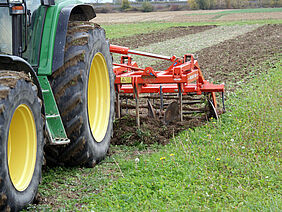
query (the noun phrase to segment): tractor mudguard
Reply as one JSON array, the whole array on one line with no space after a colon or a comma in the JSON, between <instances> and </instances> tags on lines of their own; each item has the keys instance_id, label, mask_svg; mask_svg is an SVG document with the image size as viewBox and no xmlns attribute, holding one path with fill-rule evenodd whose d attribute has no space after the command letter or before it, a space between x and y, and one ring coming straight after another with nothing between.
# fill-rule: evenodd
<instances>
[{"instance_id":1,"label":"tractor mudguard","mask_svg":"<svg viewBox=\"0 0 282 212\"><path fill-rule=\"evenodd\" d=\"M36 73L29 63L27 61L22 58L17 56L5 55L0 54L0 70L5 70L22 71L28 74L31 78L34 84L37 86L38 90L38 94L39 98L43 101L43 97L42 90L40 85L39 80ZM42 113L45 114L45 108L43 103L42 106Z\"/></svg>"},{"instance_id":2,"label":"tractor mudguard","mask_svg":"<svg viewBox=\"0 0 282 212\"><path fill-rule=\"evenodd\" d=\"M96 14L92 5L84 4L82 5L71 5L63 8L60 13L56 32L55 41L55 47L53 52L53 56L52 73L53 73L61 67L63 66L64 62L64 52L66 39L66 35L69 21L88 21L96 17Z\"/></svg>"}]
</instances>

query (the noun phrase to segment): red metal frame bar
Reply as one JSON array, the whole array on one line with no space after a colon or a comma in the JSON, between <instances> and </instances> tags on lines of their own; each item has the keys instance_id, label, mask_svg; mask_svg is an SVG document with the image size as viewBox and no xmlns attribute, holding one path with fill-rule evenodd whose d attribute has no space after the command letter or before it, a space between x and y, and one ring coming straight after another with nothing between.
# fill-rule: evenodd
<instances>
[{"instance_id":1,"label":"red metal frame bar","mask_svg":"<svg viewBox=\"0 0 282 212\"><path fill-rule=\"evenodd\" d=\"M176 57L177 56L167 57L169 56L164 56L150 53L144 52L133 50L131 50L127 47L123 47L115 45L110 45L110 52L115 53L126 55L130 54L144 56L153 58L166 60L170 61L174 61Z\"/></svg>"},{"instance_id":2,"label":"red metal frame bar","mask_svg":"<svg viewBox=\"0 0 282 212\"><path fill-rule=\"evenodd\" d=\"M114 45L110 45L110 51L113 53L117 53L127 55L132 54L155 58L172 61L172 65L165 71L156 71L151 67L139 68L137 64L131 60L131 56L121 56L121 64L114 63L114 72L116 76L115 83L117 86L118 92L127 93L134 93L132 88L136 87L138 96L141 93L159 93L161 84L164 93L178 93L178 84L181 84L182 92L183 94L191 92L195 92L200 95L203 92L224 92L224 84L218 85L210 83L204 79L198 63L194 58L192 54L187 54L182 58L178 58L175 56L170 57L131 50L126 47L122 47Z\"/></svg>"}]
</instances>

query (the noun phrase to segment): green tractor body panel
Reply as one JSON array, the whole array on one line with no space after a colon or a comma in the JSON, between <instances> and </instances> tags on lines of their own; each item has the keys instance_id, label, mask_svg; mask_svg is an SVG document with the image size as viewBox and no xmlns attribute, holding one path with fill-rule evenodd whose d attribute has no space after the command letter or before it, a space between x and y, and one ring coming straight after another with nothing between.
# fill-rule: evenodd
<instances>
[{"instance_id":1,"label":"green tractor body panel","mask_svg":"<svg viewBox=\"0 0 282 212\"><path fill-rule=\"evenodd\" d=\"M52 67L53 55L55 40L56 33L60 12L62 8L74 3L78 1L57 1L55 5L48 8L47 11L45 20L41 46L40 61L38 71L38 75L51 75L52 73Z\"/></svg>"},{"instance_id":2,"label":"green tractor body panel","mask_svg":"<svg viewBox=\"0 0 282 212\"><path fill-rule=\"evenodd\" d=\"M39 63L39 58L41 43L41 37L42 31L44 27L44 22L45 12L47 8L44 6L40 6L37 10L35 14L34 12L33 25L32 30L29 31L30 37L29 44L28 42L28 47L27 51L23 54L23 56L33 67L37 67Z\"/></svg>"},{"instance_id":3,"label":"green tractor body panel","mask_svg":"<svg viewBox=\"0 0 282 212\"><path fill-rule=\"evenodd\" d=\"M65 144L69 142L61 118L52 90L47 77L52 74L53 56L54 48L56 48L55 41L58 23L59 17L62 9L66 7L83 3L84 2L73 0L67 1L56 1L56 5L48 7L46 14L43 31L42 37L40 57L38 71L38 76L39 80L42 90L46 114L46 125L50 140L51 140L51 144L57 145L58 144Z\"/></svg>"}]
</instances>

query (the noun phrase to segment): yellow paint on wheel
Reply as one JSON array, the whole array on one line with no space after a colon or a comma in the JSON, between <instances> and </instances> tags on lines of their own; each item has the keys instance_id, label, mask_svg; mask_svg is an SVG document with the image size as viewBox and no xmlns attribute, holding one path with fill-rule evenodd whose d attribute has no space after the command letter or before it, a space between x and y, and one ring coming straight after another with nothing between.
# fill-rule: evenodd
<instances>
[{"instance_id":1,"label":"yellow paint on wheel","mask_svg":"<svg viewBox=\"0 0 282 212\"><path fill-rule=\"evenodd\" d=\"M17 108L14 113L11 121L9 129L8 144L7 153L9 173L12 182L17 191L24 191L29 185L32 179L35 167L37 146L37 142L36 127L33 115L29 107L24 104L20 104Z\"/></svg>"},{"instance_id":2,"label":"yellow paint on wheel","mask_svg":"<svg viewBox=\"0 0 282 212\"><path fill-rule=\"evenodd\" d=\"M88 84L88 114L89 122L93 137L97 142L101 142L104 138L106 134L109 121L110 109L110 82L108 70L105 58L101 53L96 53L92 61L89 75Z\"/></svg>"}]
</instances>

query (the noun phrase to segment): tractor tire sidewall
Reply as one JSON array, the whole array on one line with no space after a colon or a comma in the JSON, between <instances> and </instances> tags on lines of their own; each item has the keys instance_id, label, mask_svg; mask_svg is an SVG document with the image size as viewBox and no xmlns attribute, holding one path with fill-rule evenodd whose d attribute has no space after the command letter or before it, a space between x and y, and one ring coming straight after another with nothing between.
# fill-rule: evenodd
<instances>
[{"instance_id":1,"label":"tractor tire sidewall","mask_svg":"<svg viewBox=\"0 0 282 212\"><path fill-rule=\"evenodd\" d=\"M86 165L91 167L102 160L105 156L107 152L109 147L113 129L114 105L114 95L115 97L114 88L114 75L112 69L112 62L111 55L109 52L109 45L105 38L104 30L99 29L94 29L93 33L93 37L87 42L92 48L86 60L87 80L85 83L85 88L86 90L82 93L85 95L84 97L87 101L85 105L85 120L87 120L88 133L88 137L95 142L88 142L89 148L93 151L90 151L94 160L90 160ZM91 132L88 116L88 107L87 109L88 101L87 93L88 87L88 81L90 73L91 63L94 57L97 53L101 53L104 57L107 65L110 83L110 113L109 117L108 124L105 136L101 142L96 142L96 141Z\"/></svg>"},{"instance_id":2,"label":"tractor tire sidewall","mask_svg":"<svg viewBox=\"0 0 282 212\"><path fill-rule=\"evenodd\" d=\"M43 159L43 120L41 114L41 106L38 100L37 94L33 89L31 83L28 83L23 80L19 80L16 85L13 90L12 88L6 99L0 101L4 105L4 109L0 117L0 134L1 138L0 149L0 168L1 166L0 175L0 210L6 210L17 211L22 209L28 204L32 202L37 192L38 187L41 177L41 170ZM9 131L10 124L14 113L17 107L22 104L27 105L32 112L36 128L37 143L36 158L34 172L30 183L27 188L23 191L18 191L14 186L10 178L8 165L7 154L7 150Z\"/></svg>"},{"instance_id":3,"label":"tractor tire sidewall","mask_svg":"<svg viewBox=\"0 0 282 212\"><path fill-rule=\"evenodd\" d=\"M50 145L45 148L47 163L58 165L75 166L82 165L88 167L92 167L105 158L109 147L113 129L114 107L114 100L115 96L114 89L114 74L112 70L112 60L109 48L109 44L105 37L105 31L100 26L87 22L69 22L68 31L66 39L65 56L65 62L64 66L54 72L50 78L53 91L66 131L67 135L70 140L69 144L62 146L56 148ZM92 61L97 53L102 54L106 62L109 79L103 80L109 80L110 88L110 104L108 124L104 138L98 143L93 136L89 121L88 108L88 82L90 75Z\"/></svg>"}]
</instances>

